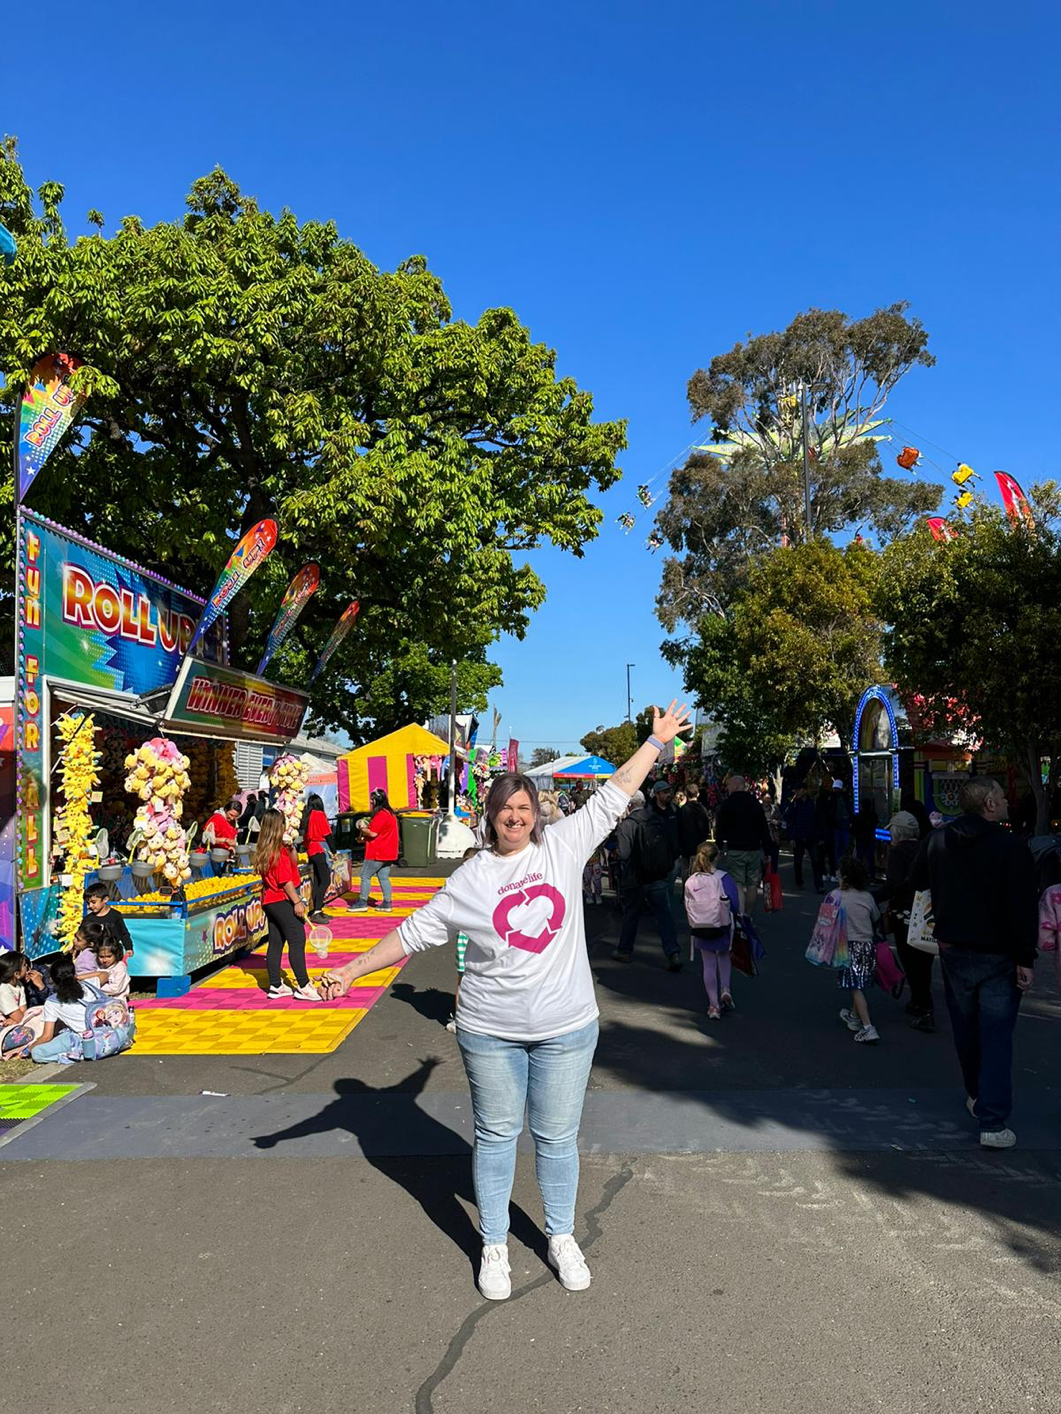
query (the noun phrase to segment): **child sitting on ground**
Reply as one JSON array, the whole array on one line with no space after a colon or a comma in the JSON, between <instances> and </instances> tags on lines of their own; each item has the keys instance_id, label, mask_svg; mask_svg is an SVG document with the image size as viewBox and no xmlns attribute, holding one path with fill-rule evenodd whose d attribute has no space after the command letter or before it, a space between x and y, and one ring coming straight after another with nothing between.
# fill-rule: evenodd
<instances>
[{"instance_id":1,"label":"child sitting on ground","mask_svg":"<svg viewBox=\"0 0 1061 1414\"><path fill-rule=\"evenodd\" d=\"M869 890L869 873L864 863L855 856L847 855L838 864L840 900L846 919L846 933L850 957L848 965L840 970L838 981L840 988L851 988L853 1007L841 1009L840 1017L853 1033L857 1043L874 1044L879 1041L879 1034L871 1021L864 990L872 983L876 969L875 925L880 919L879 909Z\"/></svg>"},{"instance_id":2,"label":"child sitting on ground","mask_svg":"<svg viewBox=\"0 0 1061 1414\"><path fill-rule=\"evenodd\" d=\"M27 1001L24 981L28 966L26 958L21 952L7 951L0 953L0 1024L7 1026L22 1021L27 1009Z\"/></svg>"},{"instance_id":3,"label":"child sitting on ground","mask_svg":"<svg viewBox=\"0 0 1061 1414\"><path fill-rule=\"evenodd\" d=\"M72 1041L76 1041L85 1024L85 1007L90 998L75 971L74 958L64 953L50 967L55 994L47 999L42 1010L43 1028L40 1038L19 1053L39 1064L61 1061L68 1055Z\"/></svg>"},{"instance_id":4,"label":"child sitting on ground","mask_svg":"<svg viewBox=\"0 0 1061 1414\"><path fill-rule=\"evenodd\" d=\"M97 948L109 936L107 928L102 921L87 917L82 919L73 942L73 958L75 973L80 977L97 971L99 967Z\"/></svg>"},{"instance_id":5,"label":"child sitting on ground","mask_svg":"<svg viewBox=\"0 0 1061 1414\"><path fill-rule=\"evenodd\" d=\"M94 983L107 995L128 1001L130 985L127 965L124 960L124 950L121 943L107 936L99 942L96 950L99 966L95 972L79 974L81 982Z\"/></svg>"},{"instance_id":6,"label":"child sitting on ground","mask_svg":"<svg viewBox=\"0 0 1061 1414\"><path fill-rule=\"evenodd\" d=\"M731 954L734 920L741 910L736 883L726 871L716 868L719 851L713 841L704 841L697 850L685 888L685 904L692 940L701 953L704 983L708 998L708 1019L720 1019L723 1010L734 1010L734 1004L730 990L731 976Z\"/></svg>"}]
</instances>

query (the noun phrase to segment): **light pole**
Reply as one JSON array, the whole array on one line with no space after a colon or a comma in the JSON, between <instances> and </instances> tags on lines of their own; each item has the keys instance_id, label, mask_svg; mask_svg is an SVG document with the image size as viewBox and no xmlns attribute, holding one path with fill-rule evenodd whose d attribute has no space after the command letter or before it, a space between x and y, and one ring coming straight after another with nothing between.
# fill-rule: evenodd
<instances>
[{"instance_id":1,"label":"light pole","mask_svg":"<svg viewBox=\"0 0 1061 1414\"><path fill-rule=\"evenodd\" d=\"M627 692L627 722L632 721L631 712L632 702L630 673L632 668L636 666L635 662L626 664Z\"/></svg>"}]
</instances>

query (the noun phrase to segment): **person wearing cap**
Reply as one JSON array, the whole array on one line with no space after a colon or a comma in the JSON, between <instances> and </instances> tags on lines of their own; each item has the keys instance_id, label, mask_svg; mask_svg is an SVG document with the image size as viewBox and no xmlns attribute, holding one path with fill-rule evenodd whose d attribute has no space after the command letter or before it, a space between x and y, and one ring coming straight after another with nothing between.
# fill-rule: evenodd
<instances>
[{"instance_id":1,"label":"person wearing cap","mask_svg":"<svg viewBox=\"0 0 1061 1414\"><path fill-rule=\"evenodd\" d=\"M626 964L632 961L641 912L647 905L653 912L669 970L679 972L682 966L672 903L680 845L677 813L673 805L673 789L669 781L659 780L651 787L649 803L631 811L618 827L617 834L620 865L620 900L622 911L619 943L612 956Z\"/></svg>"},{"instance_id":2,"label":"person wearing cap","mask_svg":"<svg viewBox=\"0 0 1061 1414\"><path fill-rule=\"evenodd\" d=\"M892 816L888 826L890 838L884 882L871 892L881 909L887 908L900 960L910 988L910 1000L906 1007L908 1022L913 1029L931 1033L935 1028L932 988L933 955L911 947L907 940L915 890L910 875L919 848L920 836L919 822L911 812L899 811Z\"/></svg>"}]
</instances>

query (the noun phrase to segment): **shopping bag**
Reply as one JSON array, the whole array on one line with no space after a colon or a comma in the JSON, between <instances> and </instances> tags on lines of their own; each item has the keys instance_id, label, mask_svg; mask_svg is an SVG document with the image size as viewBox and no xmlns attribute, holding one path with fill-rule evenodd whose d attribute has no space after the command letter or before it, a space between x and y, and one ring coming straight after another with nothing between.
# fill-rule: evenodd
<instances>
[{"instance_id":1,"label":"shopping bag","mask_svg":"<svg viewBox=\"0 0 1061 1414\"><path fill-rule=\"evenodd\" d=\"M814 929L805 956L813 965L830 967L847 965L848 957L846 935L846 915L840 899L840 892L834 890L822 901ZM839 955L843 961L837 961Z\"/></svg>"},{"instance_id":2,"label":"shopping bag","mask_svg":"<svg viewBox=\"0 0 1061 1414\"><path fill-rule=\"evenodd\" d=\"M747 977L755 977L758 971L756 963L753 937L754 929L751 934L745 925L749 922L745 917L735 920L733 938L731 948L731 966Z\"/></svg>"},{"instance_id":3,"label":"shopping bag","mask_svg":"<svg viewBox=\"0 0 1061 1414\"><path fill-rule=\"evenodd\" d=\"M930 891L920 890L915 893L912 907L907 939L908 944L915 949L934 955L938 955L939 950L934 931L934 922Z\"/></svg>"},{"instance_id":4,"label":"shopping bag","mask_svg":"<svg viewBox=\"0 0 1061 1414\"><path fill-rule=\"evenodd\" d=\"M896 960L888 943L879 939L876 944L876 961L875 980L880 987L896 998L900 996L906 981L905 975Z\"/></svg>"},{"instance_id":5,"label":"shopping bag","mask_svg":"<svg viewBox=\"0 0 1061 1414\"><path fill-rule=\"evenodd\" d=\"M780 877L777 871L768 866L764 874L763 889L765 907L767 911L781 911L783 904L783 894Z\"/></svg>"}]
</instances>

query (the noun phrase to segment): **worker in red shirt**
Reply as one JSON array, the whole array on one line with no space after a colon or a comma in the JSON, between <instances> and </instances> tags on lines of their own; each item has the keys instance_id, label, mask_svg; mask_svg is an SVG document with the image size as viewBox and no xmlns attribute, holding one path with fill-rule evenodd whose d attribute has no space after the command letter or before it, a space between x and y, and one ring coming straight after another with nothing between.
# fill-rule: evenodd
<instances>
[{"instance_id":1,"label":"worker in red shirt","mask_svg":"<svg viewBox=\"0 0 1061 1414\"><path fill-rule=\"evenodd\" d=\"M310 918L312 922L320 924L327 922L322 910L331 878L330 862L324 847L334 848L334 841L322 798L314 792L307 797L303 813L301 832L312 873L312 904Z\"/></svg>"},{"instance_id":2,"label":"worker in red shirt","mask_svg":"<svg viewBox=\"0 0 1061 1414\"><path fill-rule=\"evenodd\" d=\"M383 894L383 909L390 911L392 899L390 872L399 855L399 834L397 817L383 789L372 790L370 801L372 813L369 819L360 821L359 828L365 841L365 858L362 868L359 900L351 906L355 910L365 910L369 905L369 895L373 876L378 878Z\"/></svg>"},{"instance_id":3,"label":"worker in red shirt","mask_svg":"<svg viewBox=\"0 0 1061 1414\"><path fill-rule=\"evenodd\" d=\"M231 858L234 853L237 840L238 824L242 810L241 802L237 799L230 799L223 808L219 808L207 821L203 830L203 840L217 848L227 849Z\"/></svg>"}]
</instances>

